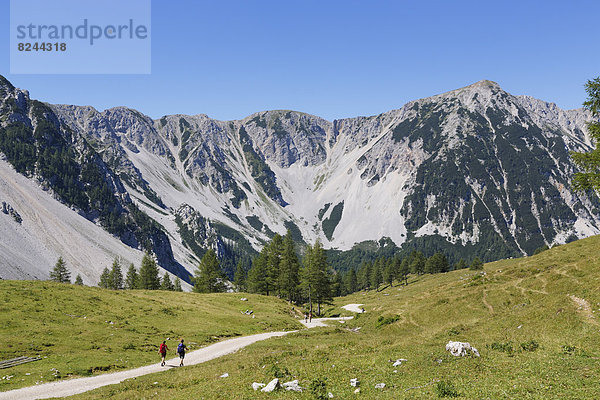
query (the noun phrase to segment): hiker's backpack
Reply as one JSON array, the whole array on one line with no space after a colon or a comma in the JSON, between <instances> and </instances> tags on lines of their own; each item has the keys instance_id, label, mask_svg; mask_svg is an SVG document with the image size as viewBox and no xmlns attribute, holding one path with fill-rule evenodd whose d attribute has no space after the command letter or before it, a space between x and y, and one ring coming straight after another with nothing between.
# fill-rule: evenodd
<instances>
[{"instance_id":1,"label":"hiker's backpack","mask_svg":"<svg viewBox=\"0 0 600 400\"><path fill-rule=\"evenodd\" d=\"M182 343L180 343L177 348L177 352L178 354L182 354L184 351L184 344Z\"/></svg>"},{"instance_id":2,"label":"hiker's backpack","mask_svg":"<svg viewBox=\"0 0 600 400\"><path fill-rule=\"evenodd\" d=\"M166 345L161 343L159 350L160 354L161 353L167 352L165 350Z\"/></svg>"}]
</instances>

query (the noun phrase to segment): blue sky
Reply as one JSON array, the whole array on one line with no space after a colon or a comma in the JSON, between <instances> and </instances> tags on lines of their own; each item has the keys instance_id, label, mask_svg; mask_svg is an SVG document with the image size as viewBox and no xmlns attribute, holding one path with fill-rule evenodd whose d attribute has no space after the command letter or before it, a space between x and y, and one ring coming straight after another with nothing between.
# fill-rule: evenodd
<instances>
[{"instance_id":1,"label":"blue sky","mask_svg":"<svg viewBox=\"0 0 600 400\"><path fill-rule=\"evenodd\" d=\"M152 74L146 75L9 75L8 0L0 0L0 72L16 86L29 90L32 97L52 103L91 105L100 110L119 105L129 106L155 118L168 114L205 114L218 119L239 119L257 111L272 109L295 109L329 119L376 114L400 107L408 101L461 87L482 79L494 80L512 94L527 94L556 103L563 108L577 108L586 99L583 85L586 80L600 75L600 52L598 46L597 18L600 13L600 1L349 1L286 1L206 1L152 0Z\"/></svg>"}]
</instances>

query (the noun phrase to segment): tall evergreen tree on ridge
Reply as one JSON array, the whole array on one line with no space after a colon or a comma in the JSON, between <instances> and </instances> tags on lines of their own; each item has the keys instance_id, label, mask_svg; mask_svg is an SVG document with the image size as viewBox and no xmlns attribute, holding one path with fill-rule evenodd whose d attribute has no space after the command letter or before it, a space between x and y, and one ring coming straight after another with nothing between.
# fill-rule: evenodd
<instances>
[{"instance_id":1,"label":"tall evergreen tree on ridge","mask_svg":"<svg viewBox=\"0 0 600 400\"><path fill-rule=\"evenodd\" d=\"M143 257L139 273L139 288L143 289L156 290L160 288L160 284L159 271L156 262L148 252L146 252Z\"/></svg>"},{"instance_id":2,"label":"tall evergreen tree on ridge","mask_svg":"<svg viewBox=\"0 0 600 400\"><path fill-rule=\"evenodd\" d=\"M267 273L267 258L268 248L266 245L261 251L258 256L256 256L252 262L252 266L248 273L247 282L247 286L248 290L252 293L269 294L269 288L266 277Z\"/></svg>"},{"instance_id":3,"label":"tall evergreen tree on ridge","mask_svg":"<svg viewBox=\"0 0 600 400\"><path fill-rule=\"evenodd\" d=\"M237 290L240 291L244 291L247 289L246 280L246 276L247 274L245 269L244 268L242 261L240 260L237 265L236 270L234 274L234 284Z\"/></svg>"},{"instance_id":4,"label":"tall evergreen tree on ridge","mask_svg":"<svg viewBox=\"0 0 600 400\"><path fill-rule=\"evenodd\" d=\"M98 285L101 288L107 289L111 288L111 275L110 270L106 267L105 267L100 277L100 279Z\"/></svg>"},{"instance_id":5,"label":"tall evergreen tree on ridge","mask_svg":"<svg viewBox=\"0 0 600 400\"><path fill-rule=\"evenodd\" d=\"M588 96L587 100L583 103L584 107L592 113L593 120L588 123L588 131L595 148L589 152L571 152L571 156L574 162L581 170L573 175L572 184L574 189L581 192L590 190L594 190L600 193L600 77L590 80L584 85Z\"/></svg>"},{"instance_id":6,"label":"tall evergreen tree on ridge","mask_svg":"<svg viewBox=\"0 0 600 400\"><path fill-rule=\"evenodd\" d=\"M327 263L326 255L321 243L317 240L314 246L308 246L304 259L303 280L304 289L309 298L310 306L312 312L312 302L316 302L318 307L317 314L321 315L321 308L322 304L326 304L332 302L331 283L331 279L329 275L329 267Z\"/></svg>"},{"instance_id":7,"label":"tall evergreen tree on ridge","mask_svg":"<svg viewBox=\"0 0 600 400\"><path fill-rule=\"evenodd\" d=\"M60 255L53 269L50 273L50 280L57 282L64 283L70 283L70 273L66 266L66 263Z\"/></svg>"},{"instance_id":8,"label":"tall evergreen tree on ridge","mask_svg":"<svg viewBox=\"0 0 600 400\"><path fill-rule=\"evenodd\" d=\"M267 291L267 295L275 292L279 295L281 295L281 288L279 285L281 254L283 239L281 235L275 234L271 242L267 247L266 277Z\"/></svg>"},{"instance_id":9,"label":"tall evergreen tree on ridge","mask_svg":"<svg viewBox=\"0 0 600 400\"><path fill-rule=\"evenodd\" d=\"M295 247L291 231L288 229L281 246L281 253L279 265L279 279L278 286L282 295L286 296L289 302L296 300L298 287L300 283L299 273L300 265L298 258L295 251Z\"/></svg>"},{"instance_id":10,"label":"tall evergreen tree on ridge","mask_svg":"<svg viewBox=\"0 0 600 400\"><path fill-rule=\"evenodd\" d=\"M161 281L161 286L160 288L161 290L172 291L174 290L174 287L167 272L165 272L163 277Z\"/></svg>"},{"instance_id":11,"label":"tall evergreen tree on ridge","mask_svg":"<svg viewBox=\"0 0 600 400\"><path fill-rule=\"evenodd\" d=\"M373 264L373 266L371 272L370 280L371 286L372 287L377 291L379 290L379 287L382 281L382 268L383 260L380 256L378 259L377 258Z\"/></svg>"},{"instance_id":12,"label":"tall evergreen tree on ridge","mask_svg":"<svg viewBox=\"0 0 600 400\"><path fill-rule=\"evenodd\" d=\"M75 279L74 284L77 285L81 286L83 285L83 281L81 276L82 275L78 274Z\"/></svg>"},{"instance_id":13,"label":"tall evergreen tree on ridge","mask_svg":"<svg viewBox=\"0 0 600 400\"><path fill-rule=\"evenodd\" d=\"M123 277L121 269L120 260L116 256L113 262L112 267L110 274L110 282L109 286L111 289L118 290L123 289Z\"/></svg>"},{"instance_id":14,"label":"tall evergreen tree on ridge","mask_svg":"<svg viewBox=\"0 0 600 400\"><path fill-rule=\"evenodd\" d=\"M181 284L181 279L177 276L174 281L173 288L174 291L178 292L182 292L183 290Z\"/></svg>"},{"instance_id":15,"label":"tall evergreen tree on ridge","mask_svg":"<svg viewBox=\"0 0 600 400\"><path fill-rule=\"evenodd\" d=\"M213 249L209 249L202 258L194 277L194 286L193 288L194 292L203 293L210 293L221 292L225 290L224 282L224 278L219 263L219 261L214 250Z\"/></svg>"},{"instance_id":16,"label":"tall evergreen tree on ridge","mask_svg":"<svg viewBox=\"0 0 600 400\"><path fill-rule=\"evenodd\" d=\"M137 272L133 263L131 263L129 267L126 275L125 284L125 288L128 289L137 289L139 286L139 277Z\"/></svg>"}]
</instances>

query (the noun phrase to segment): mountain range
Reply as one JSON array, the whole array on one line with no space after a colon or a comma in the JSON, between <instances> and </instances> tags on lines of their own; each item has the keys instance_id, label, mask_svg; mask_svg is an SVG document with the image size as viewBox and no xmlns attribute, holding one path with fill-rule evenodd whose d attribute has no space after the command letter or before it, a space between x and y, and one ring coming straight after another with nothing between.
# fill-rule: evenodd
<instances>
[{"instance_id":1,"label":"mountain range","mask_svg":"<svg viewBox=\"0 0 600 400\"><path fill-rule=\"evenodd\" d=\"M12 279L45 278L59 254L90 284L95 284L102 270L117 255L138 265L143 249L153 252L161 268L188 281L206 249L215 248L229 276L239 261L246 264L270 237L289 229L298 245L320 240L326 248L341 252L359 248L376 249L386 245L405 253L416 248L429 255L442 250L453 259L478 257L487 261L533 253L538 247L555 245L600 233L600 203L594 194L574 193L569 184L575 168L568 151L587 151L593 148L585 126L592 116L583 109L563 110L550 103L527 96L512 96L492 81L481 81L460 89L408 103L401 108L378 115L329 121L309 114L285 110L259 112L237 121L219 121L204 115L167 115L155 120L128 107L116 107L101 112L89 106L53 105L30 99L27 91L16 88L0 75L0 199L5 205L0 214L0 277Z\"/></svg>"}]
</instances>

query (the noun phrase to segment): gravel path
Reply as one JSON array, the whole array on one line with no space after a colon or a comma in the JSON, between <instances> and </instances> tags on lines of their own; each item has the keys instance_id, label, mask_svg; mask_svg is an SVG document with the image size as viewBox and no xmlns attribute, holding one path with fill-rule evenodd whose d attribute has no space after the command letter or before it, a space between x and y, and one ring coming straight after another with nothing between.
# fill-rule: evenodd
<instances>
[{"instance_id":1,"label":"gravel path","mask_svg":"<svg viewBox=\"0 0 600 400\"><path fill-rule=\"evenodd\" d=\"M159 363L133 369L90 377L70 379L42 384L4 392L0 392L0 400L21 400L42 399L58 397L65 397L86 392L106 385L117 384L125 380L178 367L180 358L174 358L166 361L166 367L161 367ZM194 351L187 353L185 359L185 365L188 366L203 363L234 352L253 343L273 337L279 337L295 331L287 331L285 332L270 332L235 338L216 343ZM341 323L354 317L340 317L338 318L313 318L311 322L298 321L308 328L327 326L326 321L337 321ZM359 304L350 304L342 307L350 311L360 312Z\"/></svg>"},{"instance_id":2,"label":"gravel path","mask_svg":"<svg viewBox=\"0 0 600 400\"><path fill-rule=\"evenodd\" d=\"M360 307L364 304L347 304L349 305L342 306L342 308L352 312L359 313L360 313L364 312L362 308Z\"/></svg>"},{"instance_id":3,"label":"gravel path","mask_svg":"<svg viewBox=\"0 0 600 400\"><path fill-rule=\"evenodd\" d=\"M124 380L166 370L170 368L177 368L179 364L179 357L167 361L166 367L161 367L159 363L133 369L90 377L58 381L9 391L0 392L0 400L20 400L43 399L55 397L65 397L81 393L104 386L119 383ZM235 338L216 343L203 348L186 354L185 362L186 366L202 363L234 352L253 343L273 337L283 336L293 331L285 332L270 332Z\"/></svg>"}]
</instances>

